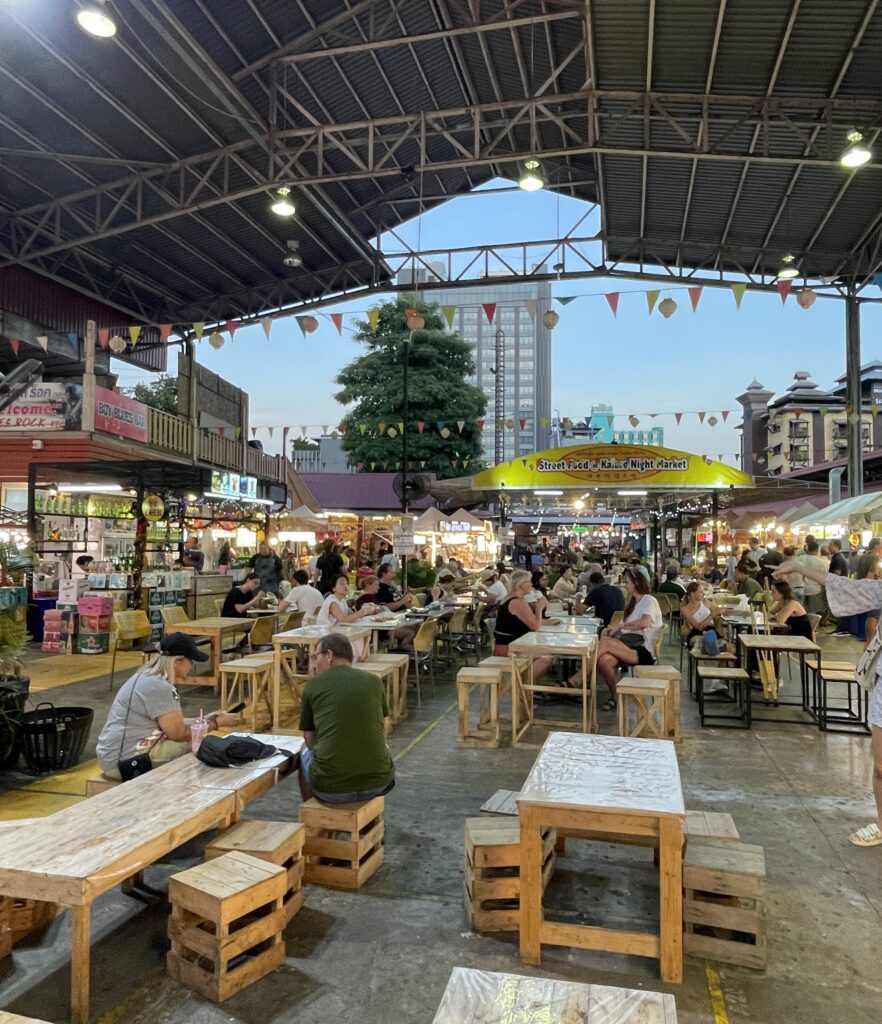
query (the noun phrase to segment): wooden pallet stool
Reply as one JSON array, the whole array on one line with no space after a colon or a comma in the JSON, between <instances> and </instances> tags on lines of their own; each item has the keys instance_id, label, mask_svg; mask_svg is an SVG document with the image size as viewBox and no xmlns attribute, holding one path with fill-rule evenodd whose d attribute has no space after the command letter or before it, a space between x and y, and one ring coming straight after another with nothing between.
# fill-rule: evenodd
<instances>
[{"instance_id":1,"label":"wooden pallet stool","mask_svg":"<svg viewBox=\"0 0 882 1024\"><path fill-rule=\"evenodd\" d=\"M737 666L738 659L736 654L732 652L724 652L714 656L689 648L689 672L688 681L690 694L697 698L696 668L700 665L705 664L725 666Z\"/></svg>"},{"instance_id":2,"label":"wooden pallet stool","mask_svg":"<svg viewBox=\"0 0 882 1024\"><path fill-rule=\"evenodd\" d=\"M284 918L286 926L302 907L304 896L302 885L304 872L303 848L306 834L305 826L299 823L256 820L245 820L220 833L205 849L205 860L214 859L232 851L239 851L261 860L283 867L287 873L287 883L283 902L285 910Z\"/></svg>"},{"instance_id":3,"label":"wooden pallet stool","mask_svg":"<svg viewBox=\"0 0 882 1024\"><path fill-rule=\"evenodd\" d=\"M653 678L666 680L669 684L666 699L667 722L666 729L666 737L678 743L681 739L681 698L680 690L682 678L681 673L676 667L664 665L639 665L633 667L633 677L637 679Z\"/></svg>"},{"instance_id":4,"label":"wooden pallet stool","mask_svg":"<svg viewBox=\"0 0 882 1024\"><path fill-rule=\"evenodd\" d=\"M171 977L215 1002L222 1002L282 965L286 956L282 933L285 926L285 909L283 903L287 885L287 873L284 868L235 850L172 876L169 883L169 900L171 907L168 929L171 948L167 956L167 970Z\"/></svg>"},{"instance_id":5,"label":"wooden pallet stool","mask_svg":"<svg viewBox=\"0 0 882 1024\"><path fill-rule=\"evenodd\" d=\"M457 689L459 720L458 746L473 748L499 747L501 738L501 729L499 715L500 691L503 685L503 674L500 668L493 667L467 666L460 669L457 674ZM478 689L478 721L473 727L470 723L470 698L473 687Z\"/></svg>"},{"instance_id":6,"label":"wooden pallet stool","mask_svg":"<svg viewBox=\"0 0 882 1024\"><path fill-rule=\"evenodd\" d=\"M10 955L12 950L12 941L11 920L12 902L11 898L4 897L0 897L0 962Z\"/></svg>"},{"instance_id":7,"label":"wooden pallet stool","mask_svg":"<svg viewBox=\"0 0 882 1024\"><path fill-rule=\"evenodd\" d=\"M55 903L14 897L9 899L8 916L11 946L15 947L33 934L45 929L58 914L59 906Z\"/></svg>"},{"instance_id":8,"label":"wooden pallet stool","mask_svg":"<svg viewBox=\"0 0 882 1024\"><path fill-rule=\"evenodd\" d=\"M391 720L394 725L396 720L393 714L393 709L398 709L401 705L400 689L401 685L401 672L399 666L394 663L382 660L370 656L367 660L358 663L359 670L371 673L380 678L384 685Z\"/></svg>"},{"instance_id":9,"label":"wooden pallet stool","mask_svg":"<svg viewBox=\"0 0 882 1024\"><path fill-rule=\"evenodd\" d=\"M382 865L384 858L384 817L385 797L379 796L366 801L329 805L313 799L301 803L299 819L307 827L304 847L305 867L304 879L309 883L352 890L360 888ZM337 833L344 833L349 838L339 838Z\"/></svg>"},{"instance_id":10,"label":"wooden pallet stool","mask_svg":"<svg viewBox=\"0 0 882 1024\"><path fill-rule=\"evenodd\" d=\"M218 667L220 687L220 706L224 707L244 701L250 706L251 730L257 732L257 711L259 699L263 699L270 721L273 713L271 695L274 670L274 656L270 655L252 655L248 657L221 663Z\"/></svg>"},{"instance_id":11,"label":"wooden pallet stool","mask_svg":"<svg viewBox=\"0 0 882 1024\"><path fill-rule=\"evenodd\" d=\"M520 918L520 828L518 820L504 817L476 817L465 819L465 838L464 887L465 906L471 930L477 932L518 931ZM556 834L552 828L543 832L543 883L546 887L554 868Z\"/></svg>"},{"instance_id":12,"label":"wooden pallet stool","mask_svg":"<svg viewBox=\"0 0 882 1024\"><path fill-rule=\"evenodd\" d=\"M665 739L667 732L667 694L669 685L668 681L660 679L636 679L621 681L616 688L618 707L619 736ZM635 720L633 728L630 723L630 711L633 706L635 713Z\"/></svg>"},{"instance_id":13,"label":"wooden pallet stool","mask_svg":"<svg viewBox=\"0 0 882 1024\"><path fill-rule=\"evenodd\" d=\"M717 727L750 729L752 724L751 687L749 675L745 669L729 666L701 664L696 669L698 703L701 726L711 723ZM712 681L722 681L733 688L736 714L723 714L709 713L706 709L708 696L705 691L705 684Z\"/></svg>"},{"instance_id":14,"label":"wooden pallet stool","mask_svg":"<svg viewBox=\"0 0 882 1024\"><path fill-rule=\"evenodd\" d=\"M397 724L407 718L406 698L407 694L407 680L409 671L410 659L406 653L376 652L369 657L371 662L395 665L398 670L398 680L396 693L399 697L394 707L390 699L390 712L393 724Z\"/></svg>"},{"instance_id":15,"label":"wooden pallet stool","mask_svg":"<svg viewBox=\"0 0 882 1024\"><path fill-rule=\"evenodd\" d=\"M735 825L732 815L724 812L711 812L692 810L687 809L683 832L685 842L708 839L723 842L740 842L740 835Z\"/></svg>"},{"instance_id":16,"label":"wooden pallet stool","mask_svg":"<svg viewBox=\"0 0 882 1024\"><path fill-rule=\"evenodd\" d=\"M738 842L697 839L689 841L684 856L683 875L684 953L735 965L764 969L767 961L765 909L766 876L763 847Z\"/></svg>"}]
</instances>

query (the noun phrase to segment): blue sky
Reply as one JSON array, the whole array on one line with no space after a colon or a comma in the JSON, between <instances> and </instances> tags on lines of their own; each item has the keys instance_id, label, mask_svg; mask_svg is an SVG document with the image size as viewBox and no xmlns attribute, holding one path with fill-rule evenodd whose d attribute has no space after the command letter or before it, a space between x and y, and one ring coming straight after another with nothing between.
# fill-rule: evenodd
<instances>
[{"instance_id":1,"label":"blue sky","mask_svg":"<svg viewBox=\"0 0 882 1024\"><path fill-rule=\"evenodd\" d=\"M564 307L553 304L561 319L553 334L552 406L564 416L581 417L594 404L609 402L619 414L637 414L643 424L664 426L666 446L716 457L725 453L728 464L739 449L738 405L735 399L754 377L777 394L785 390L797 370L809 371L817 385L828 388L845 369L845 303L820 298L808 312L799 308L792 294L783 308L779 296L747 292L739 312L728 289L705 288L694 314L685 288L662 289L678 303L677 313L667 321L656 312L649 316L641 282L590 278L553 284L553 294L582 296ZM334 378L341 367L362 353L348 328L384 297L375 295L348 302L333 302L321 311L345 314L342 338L326 316L319 315L319 330L304 339L294 317L276 320L268 342L260 326L244 327L218 352L203 341L197 356L204 365L250 393L252 426L291 425L293 437L307 424L312 434L345 418L345 410L334 401ZM531 194L517 191L457 198L397 230L408 243L422 249L550 239L567 232L586 211L587 205L543 191ZM864 304L862 312L862 362L882 358L882 304ZM733 410L726 425L700 425L695 410L718 414L722 409ZM121 386L129 386L144 375L117 362ZM621 293L617 317L613 318L603 294L616 289ZM589 235L600 226L595 213L579 226L575 235ZM264 430L257 434L269 452L280 450L280 430L270 440ZM648 413L690 412L677 427L673 415L649 417ZM387 237L385 251L400 250L400 244ZM493 181L488 188L510 185ZM615 421L627 430L626 418Z\"/></svg>"}]
</instances>

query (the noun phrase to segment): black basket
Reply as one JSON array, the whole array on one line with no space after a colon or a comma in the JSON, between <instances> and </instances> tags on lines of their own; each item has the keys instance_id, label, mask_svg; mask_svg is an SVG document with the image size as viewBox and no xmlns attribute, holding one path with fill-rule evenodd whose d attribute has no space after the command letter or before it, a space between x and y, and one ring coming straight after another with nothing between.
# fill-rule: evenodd
<instances>
[{"instance_id":1,"label":"black basket","mask_svg":"<svg viewBox=\"0 0 882 1024\"><path fill-rule=\"evenodd\" d=\"M70 768L78 762L89 735L93 719L93 709L81 707L54 707L49 701L38 705L34 711L22 713L20 719L22 751L31 771L41 774Z\"/></svg>"}]
</instances>

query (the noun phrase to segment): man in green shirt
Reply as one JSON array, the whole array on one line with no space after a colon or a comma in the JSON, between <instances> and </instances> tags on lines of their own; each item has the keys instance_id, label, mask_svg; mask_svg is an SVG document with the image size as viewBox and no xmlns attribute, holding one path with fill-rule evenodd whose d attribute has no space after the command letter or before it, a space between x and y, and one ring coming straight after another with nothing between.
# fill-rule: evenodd
<instances>
[{"instance_id":1,"label":"man in green shirt","mask_svg":"<svg viewBox=\"0 0 882 1024\"><path fill-rule=\"evenodd\" d=\"M301 753L299 782L304 801L313 797L325 803L345 803L369 799L389 792L394 787L394 767L385 739L392 727L384 686L378 677L352 667L353 653L349 640L341 634L331 633L321 638L313 656L316 674L308 681L303 693L300 726L306 746Z\"/></svg>"},{"instance_id":2,"label":"man in green shirt","mask_svg":"<svg viewBox=\"0 0 882 1024\"><path fill-rule=\"evenodd\" d=\"M747 568L744 564L740 563L736 567L735 571L736 591L737 594L745 595L750 599L754 597L761 592L762 588L759 582L750 575Z\"/></svg>"}]
</instances>

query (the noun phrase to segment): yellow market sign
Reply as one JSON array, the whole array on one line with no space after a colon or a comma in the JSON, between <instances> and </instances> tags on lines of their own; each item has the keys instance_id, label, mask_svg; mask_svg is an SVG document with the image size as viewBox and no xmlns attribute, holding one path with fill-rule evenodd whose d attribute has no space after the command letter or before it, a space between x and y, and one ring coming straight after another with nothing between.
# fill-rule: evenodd
<instances>
[{"instance_id":1,"label":"yellow market sign","mask_svg":"<svg viewBox=\"0 0 882 1024\"><path fill-rule=\"evenodd\" d=\"M587 444L582 446L561 447L531 454L497 466L475 475L471 483L476 490L528 489L637 486L655 489L753 487L753 480L750 476L724 464L701 456L654 446L617 444Z\"/></svg>"}]
</instances>

